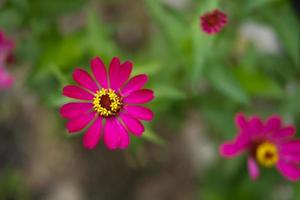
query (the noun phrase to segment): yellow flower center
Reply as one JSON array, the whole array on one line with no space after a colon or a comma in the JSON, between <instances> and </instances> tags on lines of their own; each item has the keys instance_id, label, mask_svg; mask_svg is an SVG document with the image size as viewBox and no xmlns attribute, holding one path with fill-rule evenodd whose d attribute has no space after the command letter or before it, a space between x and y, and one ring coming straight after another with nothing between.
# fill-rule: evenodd
<instances>
[{"instance_id":1,"label":"yellow flower center","mask_svg":"<svg viewBox=\"0 0 300 200\"><path fill-rule=\"evenodd\" d=\"M278 162L279 157L278 154L278 150L276 146L273 143L269 142L264 142L260 144L259 144L256 150L256 158L257 160L261 165L266 167L270 167L274 165Z\"/></svg>"},{"instance_id":2,"label":"yellow flower center","mask_svg":"<svg viewBox=\"0 0 300 200\"><path fill-rule=\"evenodd\" d=\"M93 107L96 112L100 115L106 117L113 116L111 115L116 115L119 111L122 105L121 99L120 96L117 95L114 90L110 89L106 89L102 88L101 90L97 91L93 99Z\"/></svg>"}]
</instances>

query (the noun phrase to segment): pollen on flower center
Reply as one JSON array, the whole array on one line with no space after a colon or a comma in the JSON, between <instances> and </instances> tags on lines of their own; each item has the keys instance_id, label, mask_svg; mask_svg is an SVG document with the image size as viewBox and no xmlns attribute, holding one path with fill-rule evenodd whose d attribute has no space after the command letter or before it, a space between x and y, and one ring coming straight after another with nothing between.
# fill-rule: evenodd
<instances>
[{"instance_id":1,"label":"pollen on flower center","mask_svg":"<svg viewBox=\"0 0 300 200\"><path fill-rule=\"evenodd\" d=\"M279 158L278 153L277 147L273 143L269 142L263 142L257 146L256 153L256 158L259 163L263 166L268 167L270 167L276 164L277 163Z\"/></svg>"},{"instance_id":2,"label":"pollen on flower center","mask_svg":"<svg viewBox=\"0 0 300 200\"><path fill-rule=\"evenodd\" d=\"M119 111L122 105L121 99L119 95L116 94L114 90L110 89L106 89L102 88L101 90L97 91L93 99L93 107L96 112L100 115L104 117L108 117L116 115Z\"/></svg>"}]
</instances>

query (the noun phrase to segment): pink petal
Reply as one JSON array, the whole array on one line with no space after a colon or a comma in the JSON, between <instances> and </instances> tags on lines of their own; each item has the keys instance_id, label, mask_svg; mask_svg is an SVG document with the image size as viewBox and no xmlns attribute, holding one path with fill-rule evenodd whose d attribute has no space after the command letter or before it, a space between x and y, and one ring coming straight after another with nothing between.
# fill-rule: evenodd
<instances>
[{"instance_id":1,"label":"pink petal","mask_svg":"<svg viewBox=\"0 0 300 200\"><path fill-rule=\"evenodd\" d=\"M235 143L230 142L226 142L222 144L221 145L219 149L220 154L224 157L233 157L239 155L244 149L239 148Z\"/></svg>"},{"instance_id":2,"label":"pink petal","mask_svg":"<svg viewBox=\"0 0 300 200\"><path fill-rule=\"evenodd\" d=\"M296 131L295 127L291 126L287 126L283 128L282 128L277 131L273 133L273 136L276 138L284 138L293 136L296 132Z\"/></svg>"},{"instance_id":3,"label":"pink petal","mask_svg":"<svg viewBox=\"0 0 300 200\"><path fill-rule=\"evenodd\" d=\"M300 154L296 154L294 155L290 155L290 161L289 159L290 162L300 164Z\"/></svg>"},{"instance_id":4,"label":"pink petal","mask_svg":"<svg viewBox=\"0 0 300 200\"><path fill-rule=\"evenodd\" d=\"M247 164L248 168L249 176L250 174L251 179L255 181L258 177L260 175L260 171L258 166L255 160L251 157L249 157L248 160Z\"/></svg>"},{"instance_id":5,"label":"pink petal","mask_svg":"<svg viewBox=\"0 0 300 200\"><path fill-rule=\"evenodd\" d=\"M130 139L128 134L126 130L120 122L116 120L117 125L118 129L117 130L119 131L120 141L119 148L122 149L126 149L128 146L130 142Z\"/></svg>"},{"instance_id":6,"label":"pink petal","mask_svg":"<svg viewBox=\"0 0 300 200\"><path fill-rule=\"evenodd\" d=\"M278 130L279 128L280 130L281 124L281 120L280 116L274 115L270 117L267 121L264 128L264 132L268 134L272 134L273 132Z\"/></svg>"},{"instance_id":7,"label":"pink petal","mask_svg":"<svg viewBox=\"0 0 300 200\"><path fill-rule=\"evenodd\" d=\"M248 124L245 117L243 113L238 113L237 115L236 113L235 119L235 123L237 127L239 127L240 130L247 130L248 128Z\"/></svg>"},{"instance_id":8,"label":"pink petal","mask_svg":"<svg viewBox=\"0 0 300 200\"><path fill-rule=\"evenodd\" d=\"M141 89L145 85L148 80L148 79L147 75L143 74L135 76L134 77L130 79L128 83L126 84L122 90L122 95L125 96L126 96L133 92Z\"/></svg>"},{"instance_id":9,"label":"pink petal","mask_svg":"<svg viewBox=\"0 0 300 200\"><path fill-rule=\"evenodd\" d=\"M87 126L92 120L95 116L95 114L94 112L90 112L82 115L76 118L71 119L67 124L66 126L68 130L70 133L77 132L78 132Z\"/></svg>"},{"instance_id":10,"label":"pink petal","mask_svg":"<svg viewBox=\"0 0 300 200\"><path fill-rule=\"evenodd\" d=\"M104 142L106 145L108 149L113 150L118 148L120 143L121 138L120 137L119 132L119 128L116 123L115 120L117 119L113 118L107 118L104 130Z\"/></svg>"},{"instance_id":11,"label":"pink petal","mask_svg":"<svg viewBox=\"0 0 300 200\"><path fill-rule=\"evenodd\" d=\"M249 133L250 133L252 138L256 138L264 135L263 128L263 124L260 118L256 116L255 116L250 119L248 127L249 127Z\"/></svg>"},{"instance_id":12,"label":"pink petal","mask_svg":"<svg viewBox=\"0 0 300 200\"><path fill-rule=\"evenodd\" d=\"M83 103L77 102L79 103L68 103L63 105L60 109L60 113L62 117L67 118L73 118L78 116L87 112L93 108L93 105L90 103Z\"/></svg>"},{"instance_id":13,"label":"pink petal","mask_svg":"<svg viewBox=\"0 0 300 200\"><path fill-rule=\"evenodd\" d=\"M130 76L132 69L132 63L128 61L127 61L123 64L122 64L119 70L115 83L114 87L111 87L116 90L120 88L128 79Z\"/></svg>"},{"instance_id":14,"label":"pink petal","mask_svg":"<svg viewBox=\"0 0 300 200\"><path fill-rule=\"evenodd\" d=\"M240 154L248 148L249 141L249 137L245 134L239 134L235 140L235 141L226 142L221 145L219 150L220 154L224 157L234 157Z\"/></svg>"},{"instance_id":15,"label":"pink petal","mask_svg":"<svg viewBox=\"0 0 300 200\"><path fill-rule=\"evenodd\" d=\"M111 62L110 64L109 71L110 84L110 88L114 89L114 90L118 89L116 88L118 80L118 75L120 68L120 62L119 58L115 57L114 57Z\"/></svg>"},{"instance_id":16,"label":"pink petal","mask_svg":"<svg viewBox=\"0 0 300 200\"><path fill-rule=\"evenodd\" d=\"M98 89L99 91L98 87L90 75L84 70L77 68L79 69L75 69L73 73L73 78L77 83L83 87L88 89L92 91L92 92L96 92Z\"/></svg>"},{"instance_id":17,"label":"pink petal","mask_svg":"<svg viewBox=\"0 0 300 200\"><path fill-rule=\"evenodd\" d=\"M281 174L291 181L296 181L300 180L300 169L293 164L289 163L286 163L281 161L277 164L277 168L281 173Z\"/></svg>"},{"instance_id":18,"label":"pink petal","mask_svg":"<svg viewBox=\"0 0 300 200\"><path fill-rule=\"evenodd\" d=\"M294 140L286 142L281 145L282 151L282 152L287 153L300 153L300 140L298 139L299 140Z\"/></svg>"},{"instance_id":19,"label":"pink petal","mask_svg":"<svg viewBox=\"0 0 300 200\"><path fill-rule=\"evenodd\" d=\"M280 157L281 158L286 162L293 163L300 163L300 154L293 154L285 153L281 152Z\"/></svg>"},{"instance_id":20,"label":"pink petal","mask_svg":"<svg viewBox=\"0 0 300 200\"><path fill-rule=\"evenodd\" d=\"M125 103L134 104L139 104L150 102L154 97L153 91L148 89L142 89L137 91L136 91L132 93L128 96L123 99L124 104Z\"/></svg>"},{"instance_id":21,"label":"pink petal","mask_svg":"<svg viewBox=\"0 0 300 200\"><path fill-rule=\"evenodd\" d=\"M140 119L141 120L151 121L152 120L154 115L152 111L149 109L145 107L141 106L132 106L126 105L125 107L124 105L124 110L125 110L131 115L136 118Z\"/></svg>"},{"instance_id":22,"label":"pink petal","mask_svg":"<svg viewBox=\"0 0 300 200\"><path fill-rule=\"evenodd\" d=\"M122 113L121 112L120 117L130 132L132 132L135 136L140 137L144 131L145 130L143 124L138 120L133 117L130 114Z\"/></svg>"},{"instance_id":23,"label":"pink petal","mask_svg":"<svg viewBox=\"0 0 300 200\"><path fill-rule=\"evenodd\" d=\"M68 85L63 88L63 95L68 97L77 99L86 100L91 100L95 97L93 95L88 92L77 86L72 85Z\"/></svg>"},{"instance_id":24,"label":"pink petal","mask_svg":"<svg viewBox=\"0 0 300 200\"><path fill-rule=\"evenodd\" d=\"M98 57L95 57L91 62L91 68L94 76L100 85L104 88L108 88L108 86L107 75L105 66L102 60Z\"/></svg>"},{"instance_id":25,"label":"pink petal","mask_svg":"<svg viewBox=\"0 0 300 200\"><path fill-rule=\"evenodd\" d=\"M83 143L84 147L88 149L92 149L96 147L96 146L99 142L101 136L102 122L102 118L99 116L96 120L89 128L85 134L83 138Z\"/></svg>"}]
</instances>

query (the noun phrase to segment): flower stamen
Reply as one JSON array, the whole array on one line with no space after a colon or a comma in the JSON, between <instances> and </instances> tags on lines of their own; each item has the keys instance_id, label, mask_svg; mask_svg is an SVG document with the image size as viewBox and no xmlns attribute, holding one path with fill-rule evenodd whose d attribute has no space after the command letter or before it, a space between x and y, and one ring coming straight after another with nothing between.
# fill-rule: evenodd
<instances>
[{"instance_id":1,"label":"flower stamen","mask_svg":"<svg viewBox=\"0 0 300 200\"><path fill-rule=\"evenodd\" d=\"M110 89L106 89L102 88L101 90L97 91L94 98L93 99L93 107L96 112L100 115L104 117L106 117L115 116L119 111L122 105L121 99L119 95L116 94L114 90Z\"/></svg>"},{"instance_id":2,"label":"flower stamen","mask_svg":"<svg viewBox=\"0 0 300 200\"><path fill-rule=\"evenodd\" d=\"M277 147L273 143L266 141L268 142L264 142L258 145L256 151L256 159L261 165L266 167L270 167L274 165L278 162L279 158L278 151Z\"/></svg>"}]
</instances>

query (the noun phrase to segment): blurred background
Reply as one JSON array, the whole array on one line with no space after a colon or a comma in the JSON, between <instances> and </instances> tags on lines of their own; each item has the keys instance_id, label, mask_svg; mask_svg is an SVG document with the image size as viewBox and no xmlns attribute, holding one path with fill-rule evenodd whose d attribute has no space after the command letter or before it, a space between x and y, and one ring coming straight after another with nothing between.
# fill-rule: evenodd
<instances>
[{"instance_id":1,"label":"blurred background","mask_svg":"<svg viewBox=\"0 0 300 200\"><path fill-rule=\"evenodd\" d=\"M299 2L286 0L247 0L231 1L208 0L0 0L0 28L7 36L15 41L14 62L6 68L16 78L13 88L0 92L0 200L173 200L230 200L234 199L253 200L300 200L300 183L289 183L274 169L263 169L258 181L252 182L248 176L245 155L228 161L220 157L218 151L219 145L225 140L232 139L237 131L232 120L236 112L242 111L249 115L256 113L264 117L276 113L283 116L285 123L294 123L300 131L300 47L299 16L296 8ZM100 56L107 65L113 56L118 56L123 60L132 60L134 64L134 74L147 73L150 78L148 88L154 89L156 98L149 106L155 111L155 119L150 123L146 123L147 130L141 139L132 137L130 147L124 151L110 151L105 148L102 141L94 151L83 149L81 134L73 136L68 135L58 111L62 104L69 101L61 95L62 86L73 82L70 77L73 69L79 66L89 70L89 60L95 56ZM229 23L220 33L213 36L203 34L199 26L199 16L216 8L228 13Z\"/></svg>"}]
</instances>

